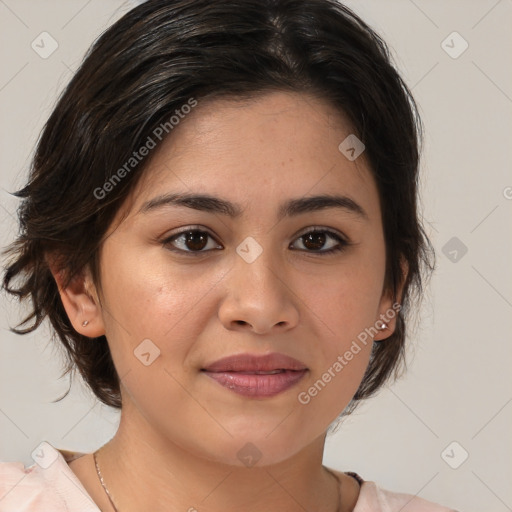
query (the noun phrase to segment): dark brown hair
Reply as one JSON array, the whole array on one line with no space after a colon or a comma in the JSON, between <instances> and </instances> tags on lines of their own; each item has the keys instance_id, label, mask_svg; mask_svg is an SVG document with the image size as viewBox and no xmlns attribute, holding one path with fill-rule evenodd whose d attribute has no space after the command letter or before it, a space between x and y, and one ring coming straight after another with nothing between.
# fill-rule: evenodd
<instances>
[{"instance_id":1,"label":"dark brown hair","mask_svg":"<svg viewBox=\"0 0 512 512\"><path fill-rule=\"evenodd\" d=\"M95 283L99 284L98 254L104 237L116 213L139 180L151 160L150 155L120 177L120 169L159 127L193 98L199 102L218 98L243 99L278 90L313 94L325 99L333 110L347 115L355 135L366 145L365 154L379 191L386 248L385 288L394 298L403 280L401 260L408 266L395 332L383 342L374 342L368 370L347 411L379 389L393 373L396 378L404 360L407 316L412 304L421 297L423 271L434 270L430 260L434 251L418 219L417 196L421 123L412 95L391 63L390 52L381 38L350 10L334 0L148 0L126 14L96 40L58 101L39 138L27 185L13 194L22 199L19 209L20 234L5 252L10 255L2 286L21 300L29 299L33 310L13 331L22 334L35 330L47 316L67 354L66 374L77 369L100 401L113 407L121 408L119 381L105 336L92 339L77 333L70 323L45 257L49 254L59 255L59 267L69 280L89 265ZM106 182L115 184L99 195Z\"/></svg>"}]
</instances>

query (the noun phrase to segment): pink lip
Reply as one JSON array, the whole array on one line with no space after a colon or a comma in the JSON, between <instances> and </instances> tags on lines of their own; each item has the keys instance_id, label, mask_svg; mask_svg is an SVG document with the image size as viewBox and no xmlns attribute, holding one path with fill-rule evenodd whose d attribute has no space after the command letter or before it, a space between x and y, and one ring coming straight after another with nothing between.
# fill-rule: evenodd
<instances>
[{"instance_id":1,"label":"pink lip","mask_svg":"<svg viewBox=\"0 0 512 512\"><path fill-rule=\"evenodd\" d=\"M216 361L202 369L211 372L245 372L268 371L283 369L284 370L304 370L308 368L300 361L280 353L272 353L264 355L254 355L245 353L226 357Z\"/></svg>"},{"instance_id":2,"label":"pink lip","mask_svg":"<svg viewBox=\"0 0 512 512\"><path fill-rule=\"evenodd\" d=\"M221 359L202 369L206 375L228 389L244 396L255 398L262 398L276 395L292 387L302 379L308 370L304 364L295 359L280 353L273 353L262 356L247 354L239 354ZM260 372L272 372L276 372L268 375Z\"/></svg>"}]
</instances>

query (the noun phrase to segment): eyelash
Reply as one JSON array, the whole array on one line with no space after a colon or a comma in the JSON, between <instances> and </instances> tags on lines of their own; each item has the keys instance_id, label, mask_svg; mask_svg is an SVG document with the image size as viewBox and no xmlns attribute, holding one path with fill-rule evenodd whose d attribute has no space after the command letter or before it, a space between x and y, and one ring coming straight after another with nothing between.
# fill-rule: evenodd
<instances>
[{"instance_id":1,"label":"eyelash","mask_svg":"<svg viewBox=\"0 0 512 512\"><path fill-rule=\"evenodd\" d=\"M317 251L298 249L300 251L315 255L331 255L342 251L351 244L337 233L328 229L316 227L314 227L298 236L296 240L300 239L311 233L324 233L338 242L338 245L330 249ZM172 252L189 255L195 257L210 251L208 250L193 251L173 248L169 246L174 240L185 234L194 233L202 233L213 239L215 238L205 230L190 226L166 238L161 242L164 247Z\"/></svg>"}]
</instances>

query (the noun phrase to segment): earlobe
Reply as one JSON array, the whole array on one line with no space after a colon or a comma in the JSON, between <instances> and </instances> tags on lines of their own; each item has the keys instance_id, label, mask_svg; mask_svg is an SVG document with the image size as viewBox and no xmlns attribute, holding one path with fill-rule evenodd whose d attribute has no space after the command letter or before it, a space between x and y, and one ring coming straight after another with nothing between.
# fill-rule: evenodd
<instances>
[{"instance_id":1,"label":"earlobe","mask_svg":"<svg viewBox=\"0 0 512 512\"><path fill-rule=\"evenodd\" d=\"M408 275L408 263L403 257L401 260L402 278L397 292L397 296L393 299L389 293L384 293L381 301L379 318L376 322L376 327L379 331L374 338L374 341L383 341L391 336L395 332L397 319L402 306L401 305L404 286Z\"/></svg>"},{"instance_id":2,"label":"earlobe","mask_svg":"<svg viewBox=\"0 0 512 512\"><path fill-rule=\"evenodd\" d=\"M375 326L378 331L374 337L374 341L383 341L388 338L394 333L396 326L396 319L398 315L399 311L401 307L399 303L395 302L393 305L385 310L380 314L380 318L376 321Z\"/></svg>"},{"instance_id":3,"label":"earlobe","mask_svg":"<svg viewBox=\"0 0 512 512\"><path fill-rule=\"evenodd\" d=\"M91 338L104 335L105 331L100 303L95 288L90 271L87 267L74 276L65 288L65 273L61 270L57 270L55 264L49 263L50 270L57 284L62 303L70 321L74 328L78 333Z\"/></svg>"},{"instance_id":4,"label":"earlobe","mask_svg":"<svg viewBox=\"0 0 512 512\"><path fill-rule=\"evenodd\" d=\"M375 328L377 332L373 338L374 341L382 341L389 337L393 333L394 329L394 323L388 314L388 310L385 310L375 322Z\"/></svg>"}]
</instances>

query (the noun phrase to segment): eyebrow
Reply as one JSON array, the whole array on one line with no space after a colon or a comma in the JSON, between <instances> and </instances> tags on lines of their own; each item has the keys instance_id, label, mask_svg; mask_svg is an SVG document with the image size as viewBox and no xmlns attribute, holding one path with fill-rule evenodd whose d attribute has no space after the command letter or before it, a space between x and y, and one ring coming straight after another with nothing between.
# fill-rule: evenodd
<instances>
[{"instance_id":1,"label":"eyebrow","mask_svg":"<svg viewBox=\"0 0 512 512\"><path fill-rule=\"evenodd\" d=\"M239 205L223 199L206 194L190 193L171 193L158 196L144 203L138 213L145 213L169 206L180 206L210 213L226 215L234 219L242 215L244 209ZM280 205L278 212L278 220L284 218L331 208L340 209L353 214L367 221L369 220L368 214L359 204L349 197L344 195L319 195L314 196L291 199Z\"/></svg>"}]
</instances>

